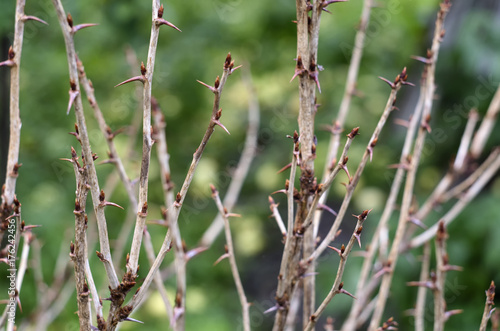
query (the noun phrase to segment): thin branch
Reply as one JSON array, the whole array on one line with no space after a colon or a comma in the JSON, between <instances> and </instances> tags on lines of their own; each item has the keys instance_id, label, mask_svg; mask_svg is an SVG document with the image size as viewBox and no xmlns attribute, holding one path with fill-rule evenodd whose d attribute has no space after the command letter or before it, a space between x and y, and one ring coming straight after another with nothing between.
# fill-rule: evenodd
<instances>
[{"instance_id":1,"label":"thin branch","mask_svg":"<svg viewBox=\"0 0 500 331\"><path fill-rule=\"evenodd\" d=\"M76 62L76 53L73 40L73 29L70 25L60 0L53 0L53 2L63 34L66 46L67 57L69 69L71 92L77 94L74 103L75 114L79 131L78 135L81 142L84 160L84 167L88 174L89 182L93 205L96 215L99 233L100 251L103 257L102 261L104 265L110 287L114 289L118 287L119 283L112 261L110 250L109 239L104 211L104 206L100 204L99 196L101 192L99 186L86 126L81 97L79 90L79 85L78 72Z\"/></svg>"},{"instance_id":2,"label":"thin branch","mask_svg":"<svg viewBox=\"0 0 500 331\"><path fill-rule=\"evenodd\" d=\"M464 195L462 195L452 208L440 219L444 221L444 225L448 226L456 217L470 202L473 199L479 194L484 187L498 171L500 168L500 155L497 155L494 161L477 179ZM408 244L400 249L405 250L412 248L415 248L420 246L435 236L437 230L438 224L434 224L434 225L419 235L413 238Z\"/></svg>"},{"instance_id":3,"label":"thin branch","mask_svg":"<svg viewBox=\"0 0 500 331\"><path fill-rule=\"evenodd\" d=\"M486 331L488 322L491 316L491 315L495 310L495 308L493 308L494 303L495 291L495 285L494 281L491 281L490 287L485 291L486 293L486 300L482 318L479 331Z\"/></svg>"},{"instance_id":4,"label":"thin branch","mask_svg":"<svg viewBox=\"0 0 500 331\"><path fill-rule=\"evenodd\" d=\"M130 258L127 264L127 273L134 279L137 275L138 262L147 213L148 187L148 183L151 149L153 143L151 135L151 92L157 45L161 23L158 20L162 20L163 12L163 5L160 6L160 0L152 0L152 19L151 32L147 64L144 72L141 68L143 80L143 146L141 162L141 168L139 180L139 195L137 211L136 226L134 232L130 253Z\"/></svg>"},{"instance_id":5,"label":"thin branch","mask_svg":"<svg viewBox=\"0 0 500 331\"><path fill-rule=\"evenodd\" d=\"M343 289L343 285L342 278L344 272L348 257L353 247L358 240L361 233L363 229L363 224L367 217L370 210L366 210L361 214L357 216L353 214L358 220L352 235L347 245L347 246L342 245L342 247L339 251L340 261L337 272L335 280L330 291L326 297L316 311L310 316L309 321L306 326L304 330L308 331L313 330L316 323L319 318L335 295L342 293L346 294L352 297L355 297Z\"/></svg>"},{"instance_id":6,"label":"thin branch","mask_svg":"<svg viewBox=\"0 0 500 331\"><path fill-rule=\"evenodd\" d=\"M500 86L499 86L491 102L484 118L481 124L474 137L473 141L471 145L471 154L473 158L477 159L481 154L485 146L487 141L491 134L494 128L498 115L500 111Z\"/></svg>"},{"instance_id":7,"label":"thin branch","mask_svg":"<svg viewBox=\"0 0 500 331\"><path fill-rule=\"evenodd\" d=\"M233 243L230 227L229 220L228 218L230 215L224 207L220 198L218 192L214 186L211 186L212 192L212 196L218 208L219 212L223 216L225 227L225 233L229 258L230 265L233 276L242 308L243 324L243 329L246 331L250 331L250 325L249 306L242 284L239 274L238 269L236 262Z\"/></svg>"},{"instance_id":8,"label":"thin branch","mask_svg":"<svg viewBox=\"0 0 500 331\"><path fill-rule=\"evenodd\" d=\"M248 63L242 69L242 78L249 94L248 109L248 124L244 146L237 166L231 177L231 181L223 200L223 204L230 210L233 208L239 196L241 189L249 171L252 162L257 152L257 143L260 118L260 108L257 94L251 78L251 74ZM204 247L210 247L224 226L222 217L219 213L216 218L205 232L199 242L199 246Z\"/></svg>"},{"instance_id":9,"label":"thin branch","mask_svg":"<svg viewBox=\"0 0 500 331\"><path fill-rule=\"evenodd\" d=\"M440 221L438 228L435 242L436 242L435 248L436 260L436 269L433 289L434 303L434 331L442 331L446 320L445 315L446 304L445 299L444 287L446 278L446 272L445 267L447 263L446 243L447 235L443 221Z\"/></svg>"},{"instance_id":10,"label":"thin branch","mask_svg":"<svg viewBox=\"0 0 500 331\"><path fill-rule=\"evenodd\" d=\"M424 331L425 321L426 301L427 287L420 286L418 290L416 305L414 313L415 325L415 331ZM422 259L422 263L419 282L423 283L427 281L428 279L430 264L430 243L425 243L424 247Z\"/></svg>"},{"instance_id":11,"label":"thin branch","mask_svg":"<svg viewBox=\"0 0 500 331\"><path fill-rule=\"evenodd\" d=\"M395 237L388 257L389 271L384 274L379 292L378 301L369 326L368 330L373 331L377 329L381 322L387 299L394 271L399 255L399 248L403 239L408 221L413 194L414 185L417 171L429 124L435 87L435 70L441 41L444 34L444 20L451 5L449 0L444 0L441 6L437 16L433 41L429 56L429 64L427 64L426 72L427 78L425 83L426 87L421 126L416 140L405 185L401 210Z\"/></svg>"},{"instance_id":12,"label":"thin branch","mask_svg":"<svg viewBox=\"0 0 500 331\"><path fill-rule=\"evenodd\" d=\"M209 140L215 129L216 125L220 124L221 111L220 108L220 98L227 79L230 74L240 67L234 67L234 60L233 62L229 53L223 66L224 68L222 78L216 80L216 87L211 91L215 94L213 107L210 122L199 146L193 156L192 162L180 191L176 197L176 201L169 208L169 212L168 217L170 224L177 222L182 206L185 197L203 152ZM128 316L143 300L152 281L154 276L170 248L172 243L172 236L171 231L168 231L165 237L162 245L157 256L146 277L141 287L136 293L130 301L127 306L123 307L116 317L122 319Z\"/></svg>"}]
</instances>

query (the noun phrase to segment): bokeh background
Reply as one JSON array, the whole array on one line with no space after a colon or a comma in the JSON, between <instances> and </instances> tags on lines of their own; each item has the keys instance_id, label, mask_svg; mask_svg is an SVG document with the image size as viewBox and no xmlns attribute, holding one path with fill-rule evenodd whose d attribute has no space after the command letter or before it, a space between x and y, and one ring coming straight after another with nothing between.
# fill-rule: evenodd
<instances>
[{"instance_id":1,"label":"bokeh background","mask_svg":"<svg viewBox=\"0 0 500 331\"><path fill-rule=\"evenodd\" d=\"M152 92L165 113L173 179L177 187L181 185L194 152L205 130L211 111L213 95L195 80L211 83L219 75L227 52L231 53L237 64L244 64L251 72L261 109L258 151L235 211L243 217L232 222L238 265L251 307L252 324L257 331L270 329L274 315L262 313L272 305L282 249L281 235L273 219L269 218L268 194L281 188L288 174L276 172L289 162L291 146L286 136L297 129L298 96L296 82L288 83L294 71L295 43L295 1L208 0L208 1L165 1L165 18L180 28L182 33L166 28L161 30ZM22 134L20 160L23 164L17 183L17 195L23 205L22 216L27 223L43 225L33 231L41 243L40 256L44 280L50 285L54 277L54 262L61 248L68 250L72 236L75 181L71 165L59 159L70 156L70 146L77 146L77 141L67 133L73 131L74 115L66 115L69 85L64 43L51 0L27 1L26 13L47 20L49 27L33 22L26 23L21 69L21 102ZM500 3L494 0L453 1L446 25L446 33L437 69L437 90L432 127L443 129L444 135L429 134L416 188L418 201L423 201L444 173L456 151L466 120L463 112L475 106L483 115L500 81ZM147 1L88 0L84 1L63 1L66 10L72 14L75 23L99 23L95 27L78 32L75 39L77 51L95 88L96 97L112 130L130 125L140 104L132 84L117 88L113 86L139 72L139 68L130 68L125 55L127 46L135 51L139 60L146 60L150 31L151 3ZM387 99L390 89L376 76L394 77L407 65L410 81L418 83L423 64L410 59L410 55L424 55L430 44L438 1L387 0L378 2L372 13L358 83L359 96L353 100L346 128L360 126L360 136L351 147L349 164L357 164ZM446 287L448 309L464 309L464 313L453 317L446 323L449 330L478 328L485 300L484 292L492 279L500 283L500 181L497 176L449 228L449 263L464 266L464 272L449 272ZM193 248L216 215L216 209L210 195L209 183L215 184L223 196L243 145L247 123L248 92L238 72L230 77L223 95L223 122L232 135L216 130L204 154L180 218L180 228L188 248ZM331 6L332 15L323 14L318 60L324 69L320 75L322 94L318 95L317 131L318 147L317 169L323 169L329 133L319 130L334 119L342 96L354 37L362 6L361 0ZM236 330L240 324L240 306L227 262L211 266L224 250L224 240L221 235L213 247L188 263L186 326L188 330ZM397 118L408 119L417 99L417 88L404 87L396 103L401 110L393 114L380 139L373 160L366 169L351 204L352 214L373 207L364 234L366 244L383 209L393 171L386 166L397 162L405 130L391 121ZM414 306L417 289L406 287L405 282L419 278L418 250L401 257L384 317L394 316L404 330L410 329L413 319L404 312ZM8 143L8 69L0 68L1 141L0 178L3 183ZM149 330L164 330L167 326L163 305L158 294L153 294L132 317L145 321ZM3 60L12 41L15 0L0 0L0 53ZM28 320L37 307L35 274L29 269L21 291L22 311L17 313L17 321ZM321 301L333 282L338 262L337 254L327 254L319 265L317 300ZM163 198L156 156L154 152L150 180L150 220L159 219ZM76 301L72 296L62 312L50 326L49 330L77 330ZM92 148L104 161L108 149L86 104ZM342 321L349 308L351 298L340 296L333 300L324 315ZM111 240L115 239L126 216L125 211L109 208L106 212ZM345 288L353 292L362 259L351 257L344 278ZM127 168L129 176L135 179L139 174L141 142L140 138ZM338 207L344 192L343 177L335 183L328 203L333 208ZM106 288L104 272L96 256L91 254L91 263L99 287ZM166 229L149 225L156 251L161 244ZM128 200L122 186L107 199L126 207ZM101 186L113 169L110 164L97 166ZM122 156L128 154L125 134L114 139ZM500 144L498 124L488 147ZM140 262L143 278L149 265L143 251ZM132 323L123 323L121 330L137 330L143 327ZM6 285L6 271L2 268L0 276L1 289ZM175 293L175 281L167 280L167 291ZM350 233L353 224L346 220L344 233ZM434 223L440 216L439 209L429 219ZM325 215L323 225L331 224L331 216ZM277 196L275 200L285 206L285 198ZM91 225L88 232L95 236L95 226ZM71 266L66 277L73 278ZM430 302L429 323L433 320ZM0 300L8 295L3 289Z\"/></svg>"}]
</instances>

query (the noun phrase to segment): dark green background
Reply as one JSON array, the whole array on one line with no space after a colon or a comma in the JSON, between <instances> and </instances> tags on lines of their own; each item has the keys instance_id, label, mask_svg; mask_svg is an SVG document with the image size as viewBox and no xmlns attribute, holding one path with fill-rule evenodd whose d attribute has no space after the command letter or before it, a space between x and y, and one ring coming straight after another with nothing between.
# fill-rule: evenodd
<instances>
[{"instance_id":1,"label":"dark green background","mask_svg":"<svg viewBox=\"0 0 500 331\"><path fill-rule=\"evenodd\" d=\"M166 27L161 29L152 91L165 113L173 179L178 189L209 120L213 95L195 80L211 83L221 72L225 56L230 50L236 62L250 68L261 106L259 149L235 211L244 216L232 222L238 264L251 307L252 325L257 330L270 329L274 316L262 313L272 305L282 248L280 231L269 215L267 195L283 186L287 173L275 174L290 158L291 144L285 136L297 129L298 96L296 82L288 83L294 71L295 43L295 3L291 1L210 0L206 1L170 1L166 3L164 17L183 30L182 34ZM74 223L73 209L75 185L72 166L58 159L70 156L70 146L77 146L77 141L67 133L73 131L74 115L66 116L69 84L64 43L51 1L28 1L25 13L47 20L49 27L32 21L26 24L21 69L21 117L23 122L20 161L22 165L16 192L23 206L22 217L27 223L44 225L33 231L42 243L43 274L49 285L52 281L54 262L64 240L68 249ZM500 79L500 6L492 0L453 4L446 27L447 32L438 63L436 99L432 124L434 131L428 138L416 188L418 201L423 201L444 173L457 148L466 120L457 107L467 110L475 105L483 115ZM98 102L112 130L129 125L141 101L136 99L133 84L117 88L112 87L131 76L124 49L130 45L141 61L146 59L150 33L151 3L147 1L63 1L75 24L99 22L99 26L79 31L75 38L77 51L95 88ZM438 1L388 0L373 10L358 82L362 98L354 98L345 129L360 126L360 134L351 148L349 164L353 172L389 95L389 88L376 76L394 77L407 65L410 81L418 83L423 64L410 59L410 55L424 55L430 43ZM447 290L448 309L465 309L462 315L452 317L446 324L449 330L478 328L485 300L484 292L492 279L500 283L500 237L499 217L500 181L496 178L450 227L449 255L450 263L464 266L464 272L449 272ZM217 128L207 148L181 214L180 227L188 248L193 248L216 214L208 183L214 183L224 195L231 169L238 160L246 130L248 93L238 71L229 78L223 96L223 122L231 133L230 137ZM322 16L318 61L325 69L320 75L322 94L317 96L320 107L317 116L318 155L316 168L323 169L329 134L319 129L334 120L342 95L353 41L361 9L361 0L331 6L332 15ZM227 261L212 267L213 262L224 252L222 236L210 249L188 263L186 329L191 330L233 330L240 326L240 307ZM367 221L363 244L367 243L380 216L394 170L388 170L386 166L397 162L405 130L391 122L396 118L408 119L418 93L416 88L404 87L396 101L400 111L394 113L379 140L372 163L368 165L351 204L352 214L374 207ZM413 319L403 314L415 303L416 289L406 287L405 282L418 279L418 250L401 257L384 317L394 316L404 330L409 329ZM1 177L5 174L5 155L8 144L8 69L0 68L1 140ZM165 329L167 323L162 303L156 294L131 316L146 322L148 329ZM5 59L13 35L15 1L0 0L1 59ZM339 258L331 253L319 265L317 300L321 301L333 282ZM163 197L156 157L154 152L150 180L150 219L159 218ZM17 314L18 321L28 318L36 303L33 273L28 270L21 292L23 312ZM76 301L72 298L52 326L51 330L72 330L77 328ZM86 104L92 148L104 160L108 149ZM115 239L127 213L110 207L106 212L111 240ZM354 292L361 259L353 257L349 260L344 279L345 289ZM325 312L342 322L352 298L336 297ZM335 185L328 204L334 208L339 206L343 192L342 177ZM97 257L92 254L90 262L99 286L105 286L103 272ZM135 156L127 168L130 178L139 175L140 142L139 138ZM156 250L160 245L166 230L152 225L150 229ZM126 207L128 202L122 186L109 199ZM97 168L102 187L113 166L100 164ZM126 135L120 135L115 141L122 155L126 155ZM143 251L141 258L141 277L145 277L148 264ZM498 126L487 147L499 144ZM349 233L354 224L347 217L343 233ZM141 329L136 324L123 323L122 330ZM283 215L285 211L285 198L276 195ZM167 291L175 293L174 281L167 281ZM442 213L436 211L427 222L435 222ZM331 216L325 216L323 225L331 224Z\"/></svg>"}]
</instances>

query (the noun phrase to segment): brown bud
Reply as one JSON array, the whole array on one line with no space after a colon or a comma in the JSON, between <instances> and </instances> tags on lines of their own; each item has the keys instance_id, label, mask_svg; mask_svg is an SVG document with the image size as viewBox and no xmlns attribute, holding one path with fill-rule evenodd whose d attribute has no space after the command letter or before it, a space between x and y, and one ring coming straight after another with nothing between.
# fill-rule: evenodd
<instances>
[{"instance_id":1,"label":"brown bud","mask_svg":"<svg viewBox=\"0 0 500 331\"><path fill-rule=\"evenodd\" d=\"M352 131L346 136L350 139L353 139L355 136L359 134L359 127L355 127L357 128L353 128Z\"/></svg>"},{"instance_id":2,"label":"brown bud","mask_svg":"<svg viewBox=\"0 0 500 331\"><path fill-rule=\"evenodd\" d=\"M73 26L73 21L72 17L70 13L68 13L67 16L67 22L72 29Z\"/></svg>"},{"instance_id":3,"label":"brown bud","mask_svg":"<svg viewBox=\"0 0 500 331\"><path fill-rule=\"evenodd\" d=\"M99 199L101 203L104 202L105 198L105 194L103 190L101 190L99 197Z\"/></svg>"},{"instance_id":4,"label":"brown bud","mask_svg":"<svg viewBox=\"0 0 500 331\"><path fill-rule=\"evenodd\" d=\"M163 17L164 9L163 3L158 10L158 18L162 18Z\"/></svg>"},{"instance_id":5,"label":"brown bud","mask_svg":"<svg viewBox=\"0 0 500 331\"><path fill-rule=\"evenodd\" d=\"M182 195L179 193L181 192L177 193L176 198L176 202L179 203L180 203L182 199Z\"/></svg>"},{"instance_id":6,"label":"brown bud","mask_svg":"<svg viewBox=\"0 0 500 331\"><path fill-rule=\"evenodd\" d=\"M231 53L228 53L228 54L225 61L224 65L224 69L227 70L231 69L230 68L231 63L232 59L231 57Z\"/></svg>"},{"instance_id":7,"label":"brown bud","mask_svg":"<svg viewBox=\"0 0 500 331\"><path fill-rule=\"evenodd\" d=\"M8 58L9 60L13 60L15 56L15 53L12 46L11 45L8 51Z\"/></svg>"},{"instance_id":8,"label":"brown bud","mask_svg":"<svg viewBox=\"0 0 500 331\"><path fill-rule=\"evenodd\" d=\"M141 212L142 214L146 214L148 209L148 203L146 202L145 201L142 207Z\"/></svg>"},{"instance_id":9,"label":"brown bud","mask_svg":"<svg viewBox=\"0 0 500 331\"><path fill-rule=\"evenodd\" d=\"M141 62L141 68L140 66L141 74L144 76L146 73L146 68L143 62Z\"/></svg>"},{"instance_id":10,"label":"brown bud","mask_svg":"<svg viewBox=\"0 0 500 331\"><path fill-rule=\"evenodd\" d=\"M217 90L219 88L220 84L220 80L219 76L217 76L215 82L214 81L214 86Z\"/></svg>"}]
</instances>

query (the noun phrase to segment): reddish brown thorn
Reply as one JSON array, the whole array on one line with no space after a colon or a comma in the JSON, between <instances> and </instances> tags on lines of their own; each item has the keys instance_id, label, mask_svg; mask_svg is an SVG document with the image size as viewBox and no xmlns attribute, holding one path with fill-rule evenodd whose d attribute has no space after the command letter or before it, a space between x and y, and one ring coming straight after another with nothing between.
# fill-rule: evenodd
<instances>
[{"instance_id":1,"label":"reddish brown thorn","mask_svg":"<svg viewBox=\"0 0 500 331\"><path fill-rule=\"evenodd\" d=\"M291 82L298 76L303 75L306 71L302 62L302 60L301 56L298 56L297 60L296 58L296 66L294 74L290 81Z\"/></svg>"},{"instance_id":2,"label":"reddish brown thorn","mask_svg":"<svg viewBox=\"0 0 500 331\"><path fill-rule=\"evenodd\" d=\"M409 223L410 222L424 229L425 229L429 228L420 220L414 217L410 217L409 219Z\"/></svg>"},{"instance_id":3,"label":"reddish brown thorn","mask_svg":"<svg viewBox=\"0 0 500 331\"><path fill-rule=\"evenodd\" d=\"M158 26L165 25L166 25L180 32L183 32L180 29L173 24L168 21L167 21L159 16L159 18L155 18L154 20L157 24Z\"/></svg>"},{"instance_id":4,"label":"reddish brown thorn","mask_svg":"<svg viewBox=\"0 0 500 331\"><path fill-rule=\"evenodd\" d=\"M333 246L328 246L328 248L332 249L337 252L339 256L342 256L343 251L342 250L337 248ZM343 244L342 246L344 246Z\"/></svg>"},{"instance_id":5,"label":"reddish brown thorn","mask_svg":"<svg viewBox=\"0 0 500 331\"><path fill-rule=\"evenodd\" d=\"M145 77L143 76L135 76L120 83L114 86L115 87L116 87L135 81L140 81L142 83L146 82L145 81Z\"/></svg>"},{"instance_id":6,"label":"reddish brown thorn","mask_svg":"<svg viewBox=\"0 0 500 331\"><path fill-rule=\"evenodd\" d=\"M69 114L70 110L76 99L79 94L79 92L77 89L76 83L72 80L70 81L70 85L69 96L70 96L68 105L67 110L67 115Z\"/></svg>"},{"instance_id":7,"label":"reddish brown thorn","mask_svg":"<svg viewBox=\"0 0 500 331\"><path fill-rule=\"evenodd\" d=\"M445 321L449 319L450 317L454 315L460 314L464 311L461 309L456 309L454 310L446 311L444 315Z\"/></svg>"},{"instance_id":8,"label":"reddish brown thorn","mask_svg":"<svg viewBox=\"0 0 500 331\"><path fill-rule=\"evenodd\" d=\"M395 85L389 80L383 77L379 76L378 77L378 78L384 81L393 89L395 88Z\"/></svg>"},{"instance_id":9,"label":"reddish brown thorn","mask_svg":"<svg viewBox=\"0 0 500 331\"><path fill-rule=\"evenodd\" d=\"M22 18L23 22L24 21L32 20L37 21L46 25L48 25L49 24L45 21L35 16L28 15L24 15Z\"/></svg>"},{"instance_id":10,"label":"reddish brown thorn","mask_svg":"<svg viewBox=\"0 0 500 331\"><path fill-rule=\"evenodd\" d=\"M199 80L196 81L209 89L214 93L217 93L218 91L218 89L203 82Z\"/></svg>"},{"instance_id":11,"label":"reddish brown thorn","mask_svg":"<svg viewBox=\"0 0 500 331\"><path fill-rule=\"evenodd\" d=\"M348 157L346 156L343 161L339 164L344 171L345 171L347 175L349 180L349 184L351 183L352 179L352 178L349 173L348 169L346 165L348 160Z\"/></svg>"},{"instance_id":12,"label":"reddish brown thorn","mask_svg":"<svg viewBox=\"0 0 500 331\"><path fill-rule=\"evenodd\" d=\"M277 174L281 173L290 168L291 168L292 164L293 163L288 163L288 164L281 168L277 173Z\"/></svg>"},{"instance_id":13,"label":"reddish brown thorn","mask_svg":"<svg viewBox=\"0 0 500 331\"><path fill-rule=\"evenodd\" d=\"M309 72L309 76L314 80L318 88L319 93L321 93L320 83L319 82L319 74L317 70L315 68L314 70Z\"/></svg>"}]
</instances>

